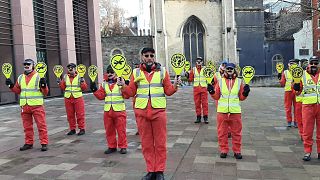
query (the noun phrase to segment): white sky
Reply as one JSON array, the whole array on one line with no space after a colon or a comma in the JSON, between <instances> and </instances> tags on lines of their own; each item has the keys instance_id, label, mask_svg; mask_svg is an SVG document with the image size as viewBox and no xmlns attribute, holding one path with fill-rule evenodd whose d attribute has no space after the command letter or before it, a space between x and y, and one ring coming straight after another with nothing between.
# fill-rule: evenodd
<instances>
[{"instance_id":1,"label":"white sky","mask_svg":"<svg viewBox=\"0 0 320 180\"><path fill-rule=\"evenodd\" d=\"M125 17L135 16L138 15L139 9L139 0L120 0L119 2L119 6L123 8L126 12Z\"/></svg>"}]
</instances>

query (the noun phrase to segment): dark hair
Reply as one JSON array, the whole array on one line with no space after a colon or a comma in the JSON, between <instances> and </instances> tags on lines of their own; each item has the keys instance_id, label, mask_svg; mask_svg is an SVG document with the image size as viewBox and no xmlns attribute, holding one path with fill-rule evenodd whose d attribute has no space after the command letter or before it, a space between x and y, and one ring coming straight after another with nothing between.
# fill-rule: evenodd
<instances>
[{"instance_id":1,"label":"dark hair","mask_svg":"<svg viewBox=\"0 0 320 180\"><path fill-rule=\"evenodd\" d=\"M141 55L148 52L155 53L155 50L152 48L143 48L141 52Z\"/></svg>"}]
</instances>

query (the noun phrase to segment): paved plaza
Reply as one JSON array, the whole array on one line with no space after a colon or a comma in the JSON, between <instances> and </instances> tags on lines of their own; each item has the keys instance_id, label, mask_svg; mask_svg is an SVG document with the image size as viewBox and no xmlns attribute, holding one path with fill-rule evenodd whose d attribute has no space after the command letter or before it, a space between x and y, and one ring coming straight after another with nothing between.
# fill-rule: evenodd
<instances>
[{"instance_id":1,"label":"paved plaza","mask_svg":"<svg viewBox=\"0 0 320 180\"><path fill-rule=\"evenodd\" d=\"M283 107L283 88L251 88L251 93L246 101L242 103L243 113L242 117L243 123L243 133L242 160L235 160L231 151L227 159L220 159L218 149L214 101L209 98L209 124L194 124L195 114L192 92L192 87L183 87L174 95L168 98L167 151L167 169L165 173L166 179L197 179L201 180L214 179L220 180L247 179L277 179L300 180L320 180L320 160L316 159L315 145L311 162L303 162L303 146L298 134L298 130L294 128L287 129ZM82 136L66 136L68 128L63 98L46 99L47 122L49 131L49 150L41 153L38 137L36 132L36 141L32 150L20 152L19 148L24 142L24 138L18 105L0 106L0 180L13 179L81 179L85 180L104 179L116 180L121 179L135 180L140 179L145 173L145 164L141 150L139 137L135 135L136 128L131 99L127 101L127 123L128 153L124 155L117 153L109 155L103 154L106 149L105 134L103 123L103 101L96 100L92 94L86 94L85 98L86 108L86 134Z\"/></svg>"}]
</instances>

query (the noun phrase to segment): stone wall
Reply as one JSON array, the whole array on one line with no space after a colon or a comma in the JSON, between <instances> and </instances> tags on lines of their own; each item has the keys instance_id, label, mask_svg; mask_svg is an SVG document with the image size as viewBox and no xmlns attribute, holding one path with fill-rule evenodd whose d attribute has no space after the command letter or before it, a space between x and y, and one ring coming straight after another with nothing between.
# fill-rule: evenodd
<instances>
[{"instance_id":1,"label":"stone wall","mask_svg":"<svg viewBox=\"0 0 320 180\"><path fill-rule=\"evenodd\" d=\"M102 55L103 59L104 71L105 71L107 66L110 64L109 62L112 55L117 54L123 54L126 58L128 64L132 66L135 62L140 62L140 54L141 50L145 47L153 47L152 38L152 36L114 36L112 37L103 37L101 38L102 44Z\"/></svg>"}]
</instances>

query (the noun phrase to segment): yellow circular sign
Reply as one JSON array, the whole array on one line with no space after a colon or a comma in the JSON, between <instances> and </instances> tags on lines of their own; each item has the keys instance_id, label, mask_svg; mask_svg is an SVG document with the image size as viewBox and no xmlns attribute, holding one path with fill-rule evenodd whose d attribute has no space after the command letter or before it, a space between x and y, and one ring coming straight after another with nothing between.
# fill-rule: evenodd
<instances>
[{"instance_id":1,"label":"yellow circular sign","mask_svg":"<svg viewBox=\"0 0 320 180\"><path fill-rule=\"evenodd\" d=\"M124 69L122 76L125 80L129 80L132 72L132 70L131 66L130 66L127 64Z\"/></svg>"},{"instance_id":2,"label":"yellow circular sign","mask_svg":"<svg viewBox=\"0 0 320 180\"><path fill-rule=\"evenodd\" d=\"M80 77L84 77L84 76L86 72L86 66L82 64L78 64L80 65L77 65L77 72L79 73Z\"/></svg>"},{"instance_id":3,"label":"yellow circular sign","mask_svg":"<svg viewBox=\"0 0 320 180\"><path fill-rule=\"evenodd\" d=\"M242 70L242 75L244 80L246 84L248 84L254 76L255 74L255 69L251 66L245 66Z\"/></svg>"},{"instance_id":4,"label":"yellow circular sign","mask_svg":"<svg viewBox=\"0 0 320 180\"><path fill-rule=\"evenodd\" d=\"M60 65L55 65L53 69L54 73L56 76L56 77L60 78L63 73L64 70L62 66Z\"/></svg>"},{"instance_id":5,"label":"yellow circular sign","mask_svg":"<svg viewBox=\"0 0 320 180\"><path fill-rule=\"evenodd\" d=\"M292 69L292 77L295 78L301 78L303 75L303 68L298 66Z\"/></svg>"},{"instance_id":6,"label":"yellow circular sign","mask_svg":"<svg viewBox=\"0 0 320 180\"><path fill-rule=\"evenodd\" d=\"M111 59L110 63L112 68L116 71L116 70L120 70L124 69L127 63L126 64L126 59L123 55L119 54L115 54L117 55L114 55Z\"/></svg>"},{"instance_id":7,"label":"yellow circular sign","mask_svg":"<svg viewBox=\"0 0 320 180\"><path fill-rule=\"evenodd\" d=\"M189 60L188 62L187 60L185 63L185 71L189 71L191 67L190 64Z\"/></svg>"},{"instance_id":8,"label":"yellow circular sign","mask_svg":"<svg viewBox=\"0 0 320 180\"><path fill-rule=\"evenodd\" d=\"M299 66L296 64L291 64L293 65L289 66L289 70L291 73L293 69Z\"/></svg>"},{"instance_id":9,"label":"yellow circular sign","mask_svg":"<svg viewBox=\"0 0 320 180\"><path fill-rule=\"evenodd\" d=\"M282 72L284 68L284 64L282 62L278 62L276 65L276 69L278 73L282 73Z\"/></svg>"},{"instance_id":10,"label":"yellow circular sign","mask_svg":"<svg viewBox=\"0 0 320 180\"><path fill-rule=\"evenodd\" d=\"M4 63L2 66L2 71L5 77L8 79L10 78L12 71L12 65L9 63Z\"/></svg>"},{"instance_id":11,"label":"yellow circular sign","mask_svg":"<svg viewBox=\"0 0 320 180\"><path fill-rule=\"evenodd\" d=\"M209 67L213 66L214 66L214 65L213 61L209 60L207 62L207 66L211 66Z\"/></svg>"},{"instance_id":12,"label":"yellow circular sign","mask_svg":"<svg viewBox=\"0 0 320 180\"><path fill-rule=\"evenodd\" d=\"M98 74L98 71L97 66L93 65L89 66L88 70L88 74L92 82L94 82Z\"/></svg>"},{"instance_id":13,"label":"yellow circular sign","mask_svg":"<svg viewBox=\"0 0 320 180\"><path fill-rule=\"evenodd\" d=\"M204 75L207 81L207 83L211 84L212 81L214 77L215 72L214 71L212 68L213 67L205 67L203 71L203 75Z\"/></svg>"},{"instance_id":14,"label":"yellow circular sign","mask_svg":"<svg viewBox=\"0 0 320 180\"><path fill-rule=\"evenodd\" d=\"M180 75L185 67L185 65L186 59L184 55L179 53L175 53L177 54L172 55L170 63L171 63L172 67L176 74L176 75Z\"/></svg>"},{"instance_id":15,"label":"yellow circular sign","mask_svg":"<svg viewBox=\"0 0 320 180\"><path fill-rule=\"evenodd\" d=\"M41 78L43 78L44 77L46 72L47 72L47 65L43 62L38 62L35 67L36 72L37 71Z\"/></svg>"}]
</instances>

